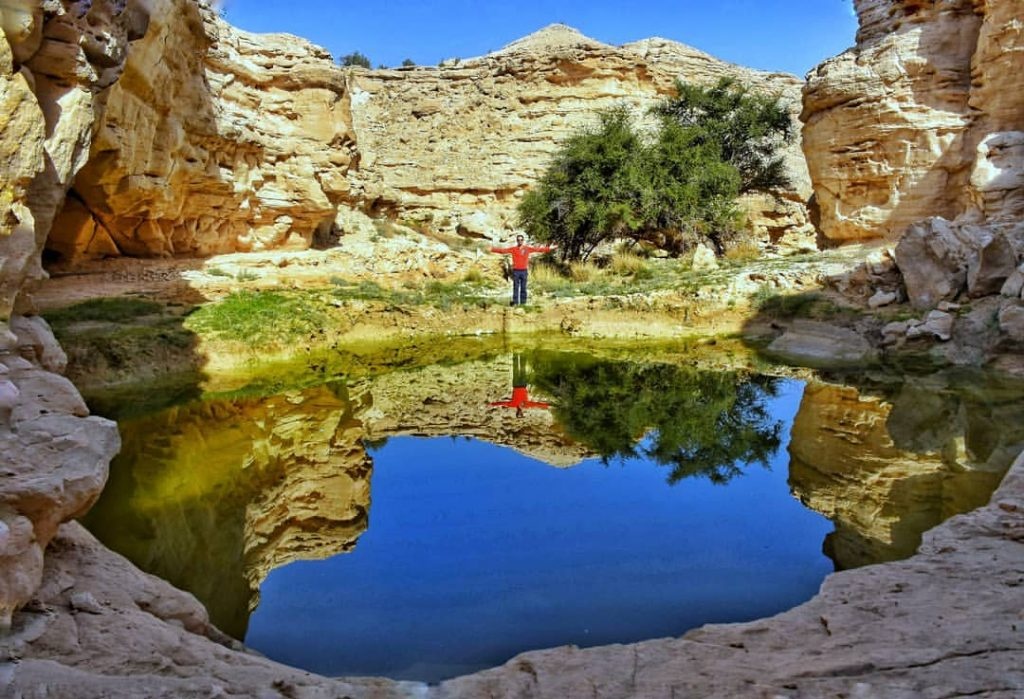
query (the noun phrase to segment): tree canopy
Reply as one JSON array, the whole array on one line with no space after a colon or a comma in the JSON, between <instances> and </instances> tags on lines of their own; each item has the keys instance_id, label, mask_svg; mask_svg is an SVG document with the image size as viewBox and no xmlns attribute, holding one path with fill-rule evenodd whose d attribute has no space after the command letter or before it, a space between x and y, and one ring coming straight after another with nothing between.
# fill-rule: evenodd
<instances>
[{"instance_id":1,"label":"tree canopy","mask_svg":"<svg viewBox=\"0 0 1024 699\"><path fill-rule=\"evenodd\" d=\"M650 134L640 129L625 106L599 113L596 124L579 130L566 140L535 188L528 192L518 207L519 224L532 238L559 243L564 259L587 258L602 241L618 239L646 240L676 253L699 236L715 237L738 227L739 219L735 201L739 193L783 187L788 184L779 150L793 135L789 114L778 98L753 94L733 80L724 79L709 88L677 83L677 96L666 100L652 110L658 125Z\"/></svg>"},{"instance_id":2,"label":"tree canopy","mask_svg":"<svg viewBox=\"0 0 1024 699\"><path fill-rule=\"evenodd\" d=\"M766 402L777 393L777 381L770 377L732 372L709 372L663 364L638 364L597 359L566 361L557 354L538 353L533 359L533 382L554 400L554 413L569 435L595 450L606 461L644 456L670 469L668 480L671 484L696 475L721 484L742 473L744 465L756 463L766 466L781 444L782 423L772 418Z\"/></svg>"},{"instance_id":3,"label":"tree canopy","mask_svg":"<svg viewBox=\"0 0 1024 699\"><path fill-rule=\"evenodd\" d=\"M357 50L349 54L342 56L339 60L340 65L347 67L354 66L360 66L368 69L371 68L371 62L368 57Z\"/></svg>"}]
</instances>

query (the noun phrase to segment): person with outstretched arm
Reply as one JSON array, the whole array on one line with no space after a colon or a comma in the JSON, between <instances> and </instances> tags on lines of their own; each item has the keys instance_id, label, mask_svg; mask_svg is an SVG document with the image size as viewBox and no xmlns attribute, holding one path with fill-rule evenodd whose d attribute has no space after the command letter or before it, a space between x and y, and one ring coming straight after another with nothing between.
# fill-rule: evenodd
<instances>
[{"instance_id":1,"label":"person with outstretched arm","mask_svg":"<svg viewBox=\"0 0 1024 699\"><path fill-rule=\"evenodd\" d=\"M491 247L490 252L512 255L512 276L513 286L511 302L510 306L525 305L527 300L527 283L529 256L533 254L550 252L557 249L557 245L525 245L523 234L517 234L516 239L516 245L508 248Z\"/></svg>"},{"instance_id":2,"label":"person with outstretched arm","mask_svg":"<svg viewBox=\"0 0 1024 699\"><path fill-rule=\"evenodd\" d=\"M526 358L523 354L517 352L513 354L512 381L512 393L510 398L505 400L490 402L489 407L502 407L515 409L516 417L524 417L524 409L549 409L550 403L530 400L528 389L527 366Z\"/></svg>"}]
</instances>

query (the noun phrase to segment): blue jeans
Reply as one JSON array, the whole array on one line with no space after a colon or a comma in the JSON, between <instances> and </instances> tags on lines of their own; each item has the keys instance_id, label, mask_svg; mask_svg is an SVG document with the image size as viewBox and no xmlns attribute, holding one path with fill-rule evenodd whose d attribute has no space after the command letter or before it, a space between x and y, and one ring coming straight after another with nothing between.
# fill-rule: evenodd
<instances>
[{"instance_id":1,"label":"blue jeans","mask_svg":"<svg viewBox=\"0 0 1024 699\"><path fill-rule=\"evenodd\" d=\"M513 270L512 275L513 287L511 305L522 305L526 304L527 298L527 278L528 274L527 270Z\"/></svg>"}]
</instances>

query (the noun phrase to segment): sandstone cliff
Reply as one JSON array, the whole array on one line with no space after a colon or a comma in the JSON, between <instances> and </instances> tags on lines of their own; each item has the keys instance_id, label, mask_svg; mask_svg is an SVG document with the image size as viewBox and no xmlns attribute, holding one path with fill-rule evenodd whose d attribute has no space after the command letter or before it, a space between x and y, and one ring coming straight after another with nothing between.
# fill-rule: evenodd
<instances>
[{"instance_id":1,"label":"sandstone cliff","mask_svg":"<svg viewBox=\"0 0 1024 699\"><path fill-rule=\"evenodd\" d=\"M49 248L68 260L121 254L137 256L200 256L214 253L287 246L307 247L319 224L331 221L347 186L344 175L353 153L346 115L344 76L326 52L295 37L276 35L256 37L225 25L206 5L188 0L164 0L154 3L148 35L130 51L122 78L111 88L105 112L97 124L89 161L76 177L68 199L50 237Z\"/></svg>"},{"instance_id":2,"label":"sandstone cliff","mask_svg":"<svg viewBox=\"0 0 1024 699\"><path fill-rule=\"evenodd\" d=\"M940 3L911 0L855 0L860 23L856 47L820 65L808 78L804 91L804 143L823 235L836 240L879 238L895 246L896 276L875 274L870 261L856 274L868 284L850 294L851 277L838 280L837 289L874 307L905 300L925 315L919 319L891 323L882 330L883 343L896 349L946 342L929 350L942 359L962 363L991 363L1011 372L1024 372L1020 354L1024 347L1024 95L1018 87L1024 64L1024 31L1019 0L955 0Z\"/></svg>"},{"instance_id":3,"label":"sandstone cliff","mask_svg":"<svg viewBox=\"0 0 1024 699\"><path fill-rule=\"evenodd\" d=\"M66 262L105 256L182 256L332 243L366 219L385 216L453 234L499 238L513 225L516 201L537 178L564 137L594 120L597 110L625 102L641 114L671 91L675 78L704 83L722 76L737 77L761 91L780 94L797 115L800 83L794 76L762 73L730 65L680 44L655 38L617 48L598 43L566 27L552 26L488 56L426 68L369 71L336 67L326 52L294 37L248 34L227 25L205 6L188 0L161 0L154 4L148 34L129 54L122 79L111 88L106 111L98 123L89 161L80 171L49 239L49 249ZM747 204L763 236L778 235L793 227L810 230L803 204L811 189L798 143L786 153L794 186L784 203L754 199Z\"/></svg>"},{"instance_id":4,"label":"sandstone cliff","mask_svg":"<svg viewBox=\"0 0 1024 699\"><path fill-rule=\"evenodd\" d=\"M89 157L94 124L103 112L107 89L121 74L130 42L144 36L149 16L139 3L107 0L92 2L36 2L32 0L6 0L0 7L0 124L4 128L0 144L0 162L5 176L0 181L0 311L0 350L9 349L14 340L6 328L24 284L44 276L40 256L53 220L62 205L70 182Z\"/></svg>"},{"instance_id":5,"label":"sandstone cliff","mask_svg":"<svg viewBox=\"0 0 1024 699\"><path fill-rule=\"evenodd\" d=\"M625 102L641 113L671 91L675 78L705 83L723 76L737 77L759 91L781 95L797 116L800 82L793 76L758 72L727 64L681 44L655 38L614 48L555 25L486 56L433 67L370 71L337 67L325 51L291 35L252 35L229 26L202 0L85 3L6 0L3 11L6 40L0 54L5 135L0 156L10 177L3 183L0 201L8 210L0 236L0 321L33 308L27 282L43 277L43 248L49 264L71 266L82 260L115 256L201 256L225 252L332 245L382 216L435 230L475 237L501 238L513 223L517 200L543 170L561 139L593 120L597 110ZM811 231L804 204L811 187L798 143L786 153L794 188L781 199L750 198L751 222L763 238L777 238L790 229Z\"/></svg>"},{"instance_id":6,"label":"sandstone cliff","mask_svg":"<svg viewBox=\"0 0 1024 699\"><path fill-rule=\"evenodd\" d=\"M804 145L825 236L838 240L883 237L892 240L900 236L909 224L927 217L968 215L973 222L1020 216L1024 207L1024 94L1017 88L1024 65L1024 37L1018 0L960 0L938 3L909 0L854 0L861 21L856 47L826 62L810 73L804 91Z\"/></svg>"}]
</instances>

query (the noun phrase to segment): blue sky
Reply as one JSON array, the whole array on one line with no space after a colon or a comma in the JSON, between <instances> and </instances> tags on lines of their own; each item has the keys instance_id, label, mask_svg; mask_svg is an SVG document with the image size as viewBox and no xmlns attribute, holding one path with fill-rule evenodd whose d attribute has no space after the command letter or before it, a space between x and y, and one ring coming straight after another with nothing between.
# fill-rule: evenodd
<instances>
[{"instance_id":1,"label":"blue sky","mask_svg":"<svg viewBox=\"0 0 1024 699\"><path fill-rule=\"evenodd\" d=\"M569 24L594 39L613 45L658 36L688 44L724 60L759 69L791 72L802 76L821 61L853 45L856 25L851 0L654 0L638 3L603 0L476 2L468 0L368 0L345 4L315 0L223 0L221 4L230 23L253 32L286 32L302 36L330 50L335 57L358 50L377 64L396 66L408 57L420 65L435 65L444 58L480 56L554 22Z\"/></svg>"}]
</instances>

